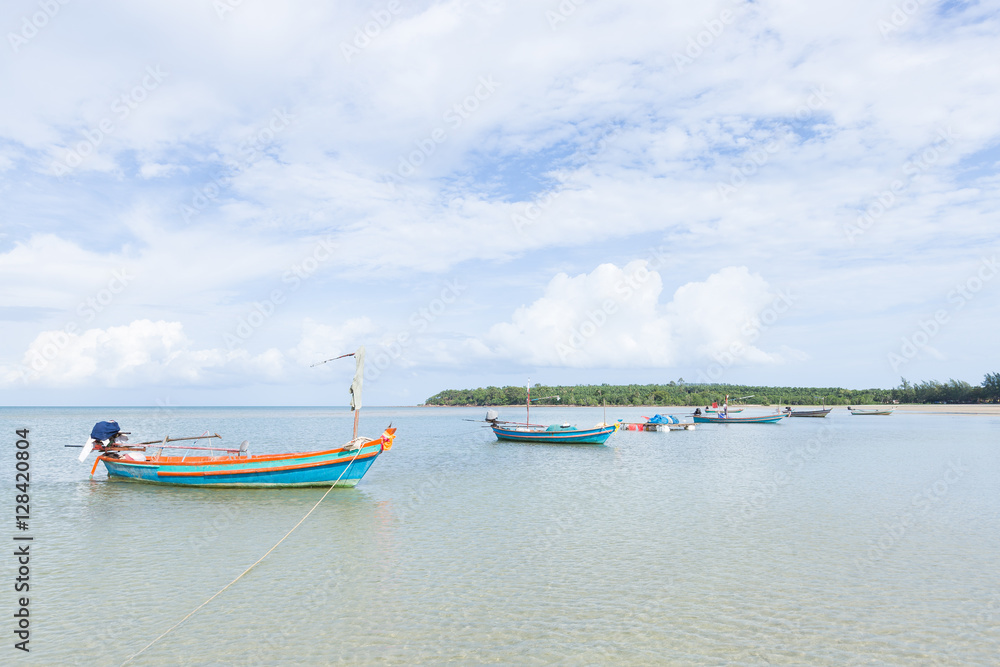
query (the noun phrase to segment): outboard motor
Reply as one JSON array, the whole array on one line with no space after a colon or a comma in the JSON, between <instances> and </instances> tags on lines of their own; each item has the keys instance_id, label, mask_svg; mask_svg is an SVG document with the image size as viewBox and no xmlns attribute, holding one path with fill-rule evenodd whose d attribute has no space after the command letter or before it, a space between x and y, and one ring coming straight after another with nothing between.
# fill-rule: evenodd
<instances>
[{"instance_id":1,"label":"outboard motor","mask_svg":"<svg viewBox=\"0 0 1000 667\"><path fill-rule=\"evenodd\" d=\"M115 420L97 422L93 428L90 437L96 441L112 440L121 433L120 428Z\"/></svg>"},{"instance_id":2,"label":"outboard motor","mask_svg":"<svg viewBox=\"0 0 1000 667\"><path fill-rule=\"evenodd\" d=\"M82 463L94 449L103 450L103 447L108 446L117 442L126 442L128 439L126 435L122 433L119 426L116 421L112 420L98 422L93 428L90 437L87 442L78 458Z\"/></svg>"}]
</instances>

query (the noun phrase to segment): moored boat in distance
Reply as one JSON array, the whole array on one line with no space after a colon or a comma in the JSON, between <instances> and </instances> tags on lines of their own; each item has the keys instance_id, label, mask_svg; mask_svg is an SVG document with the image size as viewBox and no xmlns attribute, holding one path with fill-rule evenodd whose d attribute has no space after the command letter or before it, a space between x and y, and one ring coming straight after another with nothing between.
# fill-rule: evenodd
<instances>
[{"instance_id":1,"label":"moored boat in distance","mask_svg":"<svg viewBox=\"0 0 1000 667\"><path fill-rule=\"evenodd\" d=\"M617 429L617 424L601 424L589 429L581 429L569 424L557 424L546 426L542 425L522 424L487 419L494 433L499 441L511 441L562 444L586 444L603 445L606 441Z\"/></svg>"},{"instance_id":2,"label":"moored boat in distance","mask_svg":"<svg viewBox=\"0 0 1000 667\"><path fill-rule=\"evenodd\" d=\"M815 409L805 410L793 410L789 407L786 407L785 412L788 417L805 417L822 418L827 416L832 410L832 408Z\"/></svg>"},{"instance_id":3,"label":"moored boat in distance","mask_svg":"<svg viewBox=\"0 0 1000 667\"><path fill-rule=\"evenodd\" d=\"M499 441L512 441L559 444L584 444L603 445L610 436L619 428L620 424L603 422L590 429L580 429L568 423L547 425L530 424L530 405L532 400L559 399L559 396L553 396L531 399L530 378L526 387L526 419L524 423L501 421L496 410L487 410L486 420Z\"/></svg>"},{"instance_id":4,"label":"moored boat in distance","mask_svg":"<svg viewBox=\"0 0 1000 667\"><path fill-rule=\"evenodd\" d=\"M892 415L894 408L882 409L877 408L873 409L859 408L854 408L849 406L848 409L852 415Z\"/></svg>"},{"instance_id":5,"label":"moored boat in distance","mask_svg":"<svg viewBox=\"0 0 1000 667\"><path fill-rule=\"evenodd\" d=\"M720 415L716 416L707 416L695 414L693 418L695 423L716 423L727 424L731 423L735 424L750 423L776 423L784 419L787 415L779 413L777 414L755 416L729 417Z\"/></svg>"},{"instance_id":6,"label":"moored boat in distance","mask_svg":"<svg viewBox=\"0 0 1000 667\"><path fill-rule=\"evenodd\" d=\"M644 431L650 432L683 430L694 430L696 426L691 422L682 422L678 417L670 415L657 414L650 418L643 415L644 422L623 422L619 424L619 430Z\"/></svg>"},{"instance_id":7,"label":"moored boat in distance","mask_svg":"<svg viewBox=\"0 0 1000 667\"><path fill-rule=\"evenodd\" d=\"M96 425L79 459L83 461L91 451L100 452L91 471L92 476L98 464L104 462L110 480L116 480L203 487L355 487L379 455L391 448L396 430L390 426L377 438L357 437L364 363L364 346L354 352L337 358L352 356L356 357L356 372L351 387L351 408L354 413L354 428L352 440L342 446L321 451L250 455L247 440L237 448L181 446L166 444L183 440L222 438L218 435L172 438L132 444L114 421L101 422ZM163 455L164 449L208 451L210 455Z\"/></svg>"},{"instance_id":8,"label":"moored boat in distance","mask_svg":"<svg viewBox=\"0 0 1000 667\"><path fill-rule=\"evenodd\" d=\"M790 417L800 417L823 418L827 416L832 410L832 408L826 408L825 403L825 397L823 397L822 409L815 409L793 410L790 405L785 408L786 414Z\"/></svg>"}]
</instances>

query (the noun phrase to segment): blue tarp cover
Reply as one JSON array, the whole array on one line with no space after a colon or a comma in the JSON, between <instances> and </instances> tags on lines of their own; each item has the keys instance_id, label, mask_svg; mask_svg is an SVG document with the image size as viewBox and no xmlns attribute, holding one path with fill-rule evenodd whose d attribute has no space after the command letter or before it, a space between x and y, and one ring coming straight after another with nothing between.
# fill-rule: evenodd
<instances>
[{"instance_id":1,"label":"blue tarp cover","mask_svg":"<svg viewBox=\"0 0 1000 667\"><path fill-rule=\"evenodd\" d=\"M116 422L112 420L98 422L93 429L90 437L96 440L106 440L112 437L116 434L120 432L120 428Z\"/></svg>"},{"instance_id":2,"label":"blue tarp cover","mask_svg":"<svg viewBox=\"0 0 1000 667\"><path fill-rule=\"evenodd\" d=\"M658 414L649 420L649 423L658 424L664 423L667 424L675 424L680 423L679 418L667 415Z\"/></svg>"}]
</instances>

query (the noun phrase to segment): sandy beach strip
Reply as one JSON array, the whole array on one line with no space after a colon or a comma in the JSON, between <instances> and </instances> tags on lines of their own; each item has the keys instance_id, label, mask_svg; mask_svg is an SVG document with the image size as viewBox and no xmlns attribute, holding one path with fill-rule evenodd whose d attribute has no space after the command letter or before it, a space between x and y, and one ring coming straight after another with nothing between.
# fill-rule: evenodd
<instances>
[{"instance_id":1,"label":"sandy beach strip","mask_svg":"<svg viewBox=\"0 0 1000 667\"><path fill-rule=\"evenodd\" d=\"M877 409L881 410L892 409L896 412L935 414L969 415L978 416L1000 416L1000 404L900 404L896 405L874 404L863 405L853 403L852 408L871 410ZM821 405L810 406L802 405L794 405L793 410L821 409ZM834 411L847 410L847 406L829 406L825 407L832 407ZM762 408L772 408L776 406L751 406Z\"/></svg>"},{"instance_id":2,"label":"sandy beach strip","mask_svg":"<svg viewBox=\"0 0 1000 667\"><path fill-rule=\"evenodd\" d=\"M943 414L981 416L1000 416L1000 404L900 404L896 405L876 404L863 405L854 403L851 407L869 410L879 409L881 410L892 409L896 412L901 412L921 414ZM779 406L772 405L768 406L751 404L742 404L738 405L730 405L730 408L754 408L760 410L773 410ZM792 410L801 410L822 409L822 405L794 405ZM834 412L847 410L847 406L838 405L834 406L827 405L828 408L833 408ZM695 407L690 407L689 410L693 411ZM784 404L779 408L784 409Z\"/></svg>"}]
</instances>

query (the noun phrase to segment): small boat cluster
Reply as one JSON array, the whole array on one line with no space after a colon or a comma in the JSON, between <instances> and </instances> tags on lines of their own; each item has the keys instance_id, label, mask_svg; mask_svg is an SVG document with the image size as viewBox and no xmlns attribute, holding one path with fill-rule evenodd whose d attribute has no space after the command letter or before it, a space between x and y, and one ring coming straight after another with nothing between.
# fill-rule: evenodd
<instances>
[{"instance_id":1,"label":"small boat cluster","mask_svg":"<svg viewBox=\"0 0 1000 667\"><path fill-rule=\"evenodd\" d=\"M791 417L824 418L831 413L833 408L826 408L793 410L790 406L772 413L755 415L742 415L745 409L729 407L727 395L722 405L715 403L704 408L697 408L683 419L673 415L656 414L651 418L643 416L644 422L626 422L619 420L610 424L605 421L590 428L579 428L569 423L546 425L517 422L500 421L497 411L491 410L487 411L486 422L493 431L499 441L513 441L560 444L604 444L615 430L643 431L694 430L696 424L716 423L721 424L774 424ZM887 415L892 413L892 409L859 409L850 407L852 415ZM529 417L531 403L529 382L526 406Z\"/></svg>"},{"instance_id":2,"label":"small boat cluster","mask_svg":"<svg viewBox=\"0 0 1000 667\"><path fill-rule=\"evenodd\" d=\"M396 429L389 425L378 438L358 437L358 416L360 411L365 349L361 347L354 352L321 363L354 355L357 370L350 388L354 425L352 439L339 447L318 451L252 455L245 439L238 448L198 446L194 442L222 437L217 434L163 439L132 443L114 420L97 422L78 459L82 462L93 452L98 452L91 471L92 477L99 463L104 463L110 479L202 487L353 487L359 482L378 456L392 447ZM791 417L825 418L833 408L794 410L790 407L770 414L743 415L744 407L729 407L729 395L722 403L696 409L684 418L657 413L641 422L627 423L620 419L609 424L605 411L604 421L586 429L567 423L543 425L530 423L531 396L529 380L525 422L501 421L496 410L488 410L485 421L499 441L562 444L603 445L618 430L646 431L693 430L696 424L772 424ZM851 415L889 415L893 409L850 408ZM183 445L170 444L179 441L191 441ZM533 400L560 399L550 396Z\"/></svg>"}]
</instances>

